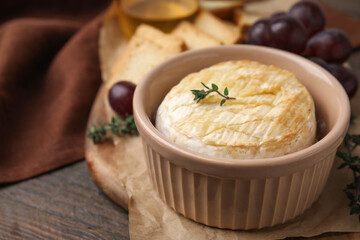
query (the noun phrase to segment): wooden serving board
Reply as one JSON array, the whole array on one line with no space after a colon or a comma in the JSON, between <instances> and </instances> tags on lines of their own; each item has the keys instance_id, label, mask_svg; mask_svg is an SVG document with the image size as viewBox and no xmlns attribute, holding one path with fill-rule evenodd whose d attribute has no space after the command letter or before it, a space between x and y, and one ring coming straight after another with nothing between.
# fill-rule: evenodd
<instances>
[{"instance_id":1,"label":"wooden serving board","mask_svg":"<svg viewBox=\"0 0 360 240\"><path fill-rule=\"evenodd\" d=\"M118 160L115 153L115 147L111 141L105 141L104 143L96 145L91 142L93 141L87 138L85 142L85 151L86 161L93 178L96 183L108 197L125 209L128 210L129 197L126 189L119 176L118 171L122 171L126 172L126 169L118 169ZM104 106L107 94L106 89L103 85L99 90L91 111L88 128L90 128L93 123L106 122L106 114ZM308 238L287 238L288 240L293 239L307 239L330 240L345 240L349 239L353 240L360 239L360 233L326 233L319 236ZM139 146L141 150L143 149Z\"/></svg>"},{"instance_id":2,"label":"wooden serving board","mask_svg":"<svg viewBox=\"0 0 360 240\"><path fill-rule=\"evenodd\" d=\"M119 168L119 160L116 156L117 149L111 140L103 142L102 144L94 145L90 139L86 138L85 143L85 155L88 166L93 178L96 183L108 197L125 209L128 210L129 199L128 192L119 175L119 171L126 175L127 169L123 169ZM94 102L88 122L88 128L91 128L92 124L103 123L108 121L107 113L105 109L105 105L107 93L104 83L100 88ZM319 239L324 240L333 239L360 239L360 233L326 233L319 236L313 237L310 239ZM108 70L115 57L114 55L113 58L107 62L102 61L103 77L107 79ZM119 44L118 40L122 40L124 44L121 48L125 47L124 39L119 34L118 39L111 39L115 49ZM113 12L109 11L107 18L109 21ZM121 50L117 49L116 53L117 57L121 53ZM116 34L111 29L107 29L112 35ZM357 94L356 99L360 101L360 94ZM112 49L108 49L108 52L112 52ZM142 151L141 145L138 149ZM102 57L102 53L100 53L100 58ZM286 238L289 239L296 239L294 238ZM358 109L360 106L356 105ZM100 42L100 48L102 43Z\"/></svg>"},{"instance_id":3,"label":"wooden serving board","mask_svg":"<svg viewBox=\"0 0 360 240\"><path fill-rule=\"evenodd\" d=\"M129 198L126 190L119 178L117 174L117 160L114 156L115 146L111 140L103 142L102 144L95 145L90 138L86 138L85 143L85 158L93 178L96 183L104 192L108 197L125 209L128 210L128 206ZM88 123L88 129L91 128L93 123L97 123L106 122L107 120L105 108L105 98L107 93L104 85L102 85L98 92L92 108Z\"/></svg>"}]
</instances>

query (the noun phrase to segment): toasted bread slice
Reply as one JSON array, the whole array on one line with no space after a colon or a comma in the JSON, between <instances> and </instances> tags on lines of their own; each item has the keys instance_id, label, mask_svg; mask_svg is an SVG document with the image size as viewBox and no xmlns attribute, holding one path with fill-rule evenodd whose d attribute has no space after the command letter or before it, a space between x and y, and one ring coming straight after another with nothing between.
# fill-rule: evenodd
<instances>
[{"instance_id":1,"label":"toasted bread slice","mask_svg":"<svg viewBox=\"0 0 360 240\"><path fill-rule=\"evenodd\" d=\"M124 52L112 67L110 81L106 83L108 89L116 82L122 80L130 81L136 84L140 81L143 76L156 65L169 58L183 51L185 47L183 40L175 36L169 34L165 34L156 28L144 24L139 26Z\"/></svg>"},{"instance_id":2,"label":"toasted bread slice","mask_svg":"<svg viewBox=\"0 0 360 240\"><path fill-rule=\"evenodd\" d=\"M175 36L169 34L165 34L159 30L148 25L140 25L131 39L123 53L115 63L110 72L110 78L108 82L106 82L106 89L109 90L113 84L121 80L129 81L138 84L144 75L156 65L173 56L181 52L185 47L184 41ZM108 121L111 121L112 116L116 115L106 98L104 102ZM113 141L115 145L122 143L117 136L113 135Z\"/></svg>"},{"instance_id":3,"label":"toasted bread slice","mask_svg":"<svg viewBox=\"0 0 360 240\"><path fill-rule=\"evenodd\" d=\"M269 16L275 13L276 12L284 11L284 12L288 11L291 7L293 5L300 0L267 0L265 1L251 1L247 2L243 9L247 12L249 12L263 14Z\"/></svg>"},{"instance_id":4,"label":"toasted bread slice","mask_svg":"<svg viewBox=\"0 0 360 240\"><path fill-rule=\"evenodd\" d=\"M194 49L213 46L221 45L221 41L203 32L197 28L191 23L187 21L181 21L172 32L171 34L176 36L180 38L185 42L187 49Z\"/></svg>"},{"instance_id":5,"label":"toasted bread slice","mask_svg":"<svg viewBox=\"0 0 360 240\"><path fill-rule=\"evenodd\" d=\"M240 9L236 9L233 13L233 20L236 25L240 28L241 32L242 40L244 40L245 39L250 28L254 23L263 18L265 18L269 16L265 14L263 14L250 12L246 12L246 11Z\"/></svg>"},{"instance_id":6,"label":"toasted bread slice","mask_svg":"<svg viewBox=\"0 0 360 240\"><path fill-rule=\"evenodd\" d=\"M203 10L202 10L195 19L194 24L197 28L221 41L222 43L227 44L233 44L238 42L241 38L241 33L239 28L234 24L233 23L224 21L207 11Z\"/></svg>"},{"instance_id":7,"label":"toasted bread slice","mask_svg":"<svg viewBox=\"0 0 360 240\"><path fill-rule=\"evenodd\" d=\"M242 9L244 7L245 3L244 1L234 0L226 0L228 1L220 0L215 0L211 1L199 1L200 7L209 11L216 16L222 19L227 19L231 20L233 13L234 10L238 8Z\"/></svg>"}]
</instances>

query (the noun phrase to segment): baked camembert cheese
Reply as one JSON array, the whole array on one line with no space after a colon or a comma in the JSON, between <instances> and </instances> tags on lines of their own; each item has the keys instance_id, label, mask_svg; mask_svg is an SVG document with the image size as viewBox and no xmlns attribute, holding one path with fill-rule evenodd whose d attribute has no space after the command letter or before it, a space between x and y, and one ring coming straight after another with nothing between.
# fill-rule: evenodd
<instances>
[{"instance_id":1,"label":"baked camembert cheese","mask_svg":"<svg viewBox=\"0 0 360 240\"><path fill-rule=\"evenodd\" d=\"M312 97L307 90L298 80L293 73L275 66L261 64L257 62L248 60L223 62L189 75L182 79L178 85L174 86L166 96L157 110L156 119L156 128L166 137L180 146L208 155L238 159L268 158L280 156L300 150L309 146L314 143L316 131L315 109ZM233 100L228 100L224 105L220 106L222 97L216 93L212 93L198 103L194 99L191 89L203 89L201 82L208 86L214 83L222 90L227 87L229 91L229 96L237 98Z\"/></svg>"}]
</instances>

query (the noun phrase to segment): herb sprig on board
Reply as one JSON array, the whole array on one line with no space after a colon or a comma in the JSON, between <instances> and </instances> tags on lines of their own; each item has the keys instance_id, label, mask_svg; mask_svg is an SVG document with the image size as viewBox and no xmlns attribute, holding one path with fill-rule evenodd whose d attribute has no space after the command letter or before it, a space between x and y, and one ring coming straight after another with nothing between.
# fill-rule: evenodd
<instances>
[{"instance_id":1,"label":"herb sprig on board","mask_svg":"<svg viewBox=\"0 0 360 240\"><path fill-rule=\"evenodd\" d=\"M101 123L97 126L94 124L92 129L89 129L87 133L87 137L93 140L94 144L98 144L102 142L108 131L110 131L114 134L118 136L125 134L128 135L138 135L138 132L135 124L133 115L129 115L123 120L122 118L118 117L113 117L110 123L106 124L105 125Z\"/></svg>"},{"instance_id":2,"label":"herb sprig on board","mask_svg":"<svg viewBox=\"0 0 360 240\"><path fill-rule=\"evenodd\" d=\"M212 83L211 86L211 88L207 86L202 82L201 83L207 90L202 89L200 90L191 90L192 94L195 96L193 100L197 102L198 103L207 96L211 93L214 92L221 96L223 98L220 103L220 107L221 106L228 100L233 100L237 98L230 97L228 96L229 92L227 86L224 90L222 94L219 90L219 88L216 84Z\"/></svg>"},{"instance_id":3,"label":"herb sprig on board","mask_svg":"<svg viewBox=\"0 0 360 240\"><path fill-rule=\"evenodd\" d=\"M337 156L343 160L343 163L337 168L340 169L347 167L353 172L353 182L347 185L344 190L347 197L350 201L349 203L350 211L350 215L357 214L360 222L360 157L354 154L355 149L357 149L360 145L360 134L350 134L348 130L343 142L344 151L338 151ZM351 115L350 126L353 124L355 117Z\"/></svg>"}]
</instances>

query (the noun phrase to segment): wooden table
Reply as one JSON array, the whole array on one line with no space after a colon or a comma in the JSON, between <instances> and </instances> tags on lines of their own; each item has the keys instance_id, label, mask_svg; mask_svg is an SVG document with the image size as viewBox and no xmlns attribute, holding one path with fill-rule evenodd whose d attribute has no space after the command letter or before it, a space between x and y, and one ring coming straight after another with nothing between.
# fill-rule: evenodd
<instances>
[{"instance_id":1,"label":"wooden table","mask_svg":"<svg viewBox=\"0 0 360 240\"><path fill-rule=\"evenodd\" d=\"M94 183L89 172L85 160L81 161L31 179L17 183L8 185L0 185L0 239L129 239L128 224L128 216L127 212L107 198L102 192ZM360 49L351 55L350 64L360 81ZM360 235L330 233L312 239L356 239ZM304 239L302 238L290 238L293 239Z\"/></svg>"}]
</instances>

